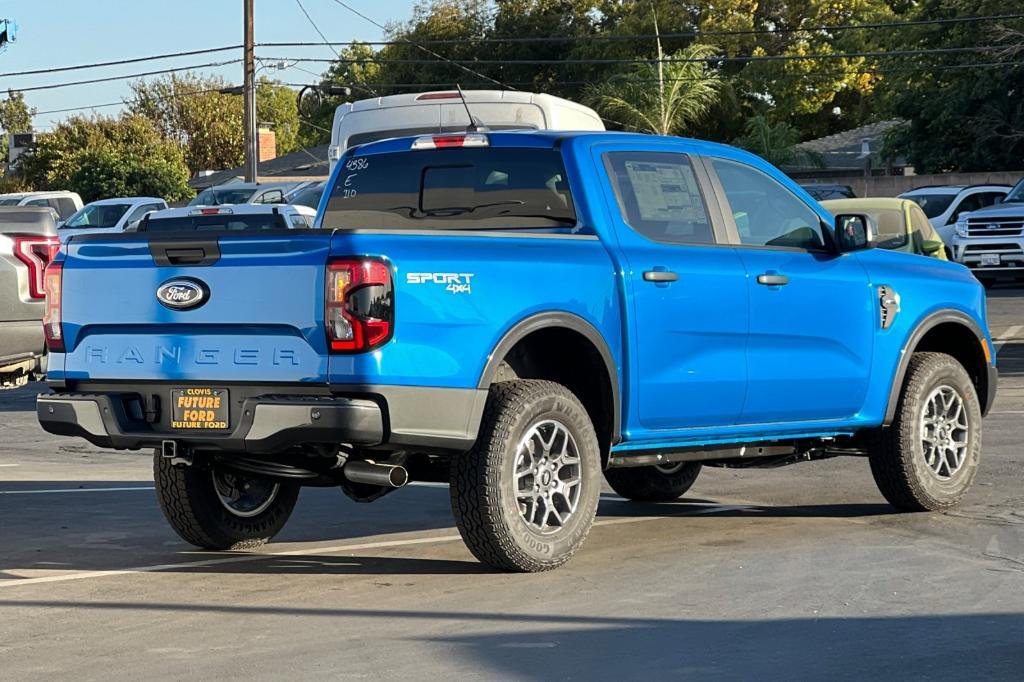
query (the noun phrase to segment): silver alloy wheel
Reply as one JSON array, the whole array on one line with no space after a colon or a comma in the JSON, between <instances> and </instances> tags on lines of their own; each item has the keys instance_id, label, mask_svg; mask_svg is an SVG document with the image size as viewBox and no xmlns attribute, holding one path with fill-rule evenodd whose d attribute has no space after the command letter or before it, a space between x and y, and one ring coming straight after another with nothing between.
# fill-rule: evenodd
<instances>
[{"instance_id":1,"label":"silver alloy wheel","mask_svg":"<svg viewBox=\"0 0 1024 682\"><path fill-rule=\"evenodd\" d=\"M962 467L966 460L969 446L970 426L962 397L957 390L948 385L940 385L931 392L925 401L921 421L921 437L926 463L934 475L943 480L951 479Z\"/></svg>"},{"instance_id":2,"label":"silver alloy wheel","mask_svg":"<svg viewBox=\"0 0 1024 682\"><path fill-rule=\"evenodd\" d=\"M276 499L280 487L278 483L262 478L252 478L229 472L222 472L215 470L211 472L219 501L231 514L243 518L254 517L265 511Z\"/></svg>"},{"instance_id":3,"label":"silver alloy wheel","mask_svg":"<svg viewBox=\"0 0 1024 682\"><path fill-rule=\"evenodd\" d=\"M542 533L553 533L563 528L575 512L579 503L582 484L581 460L575 439L565 425L555 420L545 420L533 425L519 442L514 467L514 481L516 500L523 519L532 527Z\"/></svg>"}]
</instances>

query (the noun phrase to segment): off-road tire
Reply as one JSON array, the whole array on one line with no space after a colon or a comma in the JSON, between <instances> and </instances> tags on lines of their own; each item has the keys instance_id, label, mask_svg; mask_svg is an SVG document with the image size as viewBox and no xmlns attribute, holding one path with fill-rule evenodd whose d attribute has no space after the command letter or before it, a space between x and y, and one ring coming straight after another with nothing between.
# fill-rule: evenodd
<instances>
[{"instance_id":1,"label":"off-road tire","mask_svg":"<svg viewBox=\"0 0 1024 682\"><path fill-rule=\"evenodd\" d=\"M157 451L154 457L154 479L160 507L169 524L182 539L199 548L221 550L255 549L272 539L283 527L295 506L299 491L298 484L282 482L273 501L267 509L253 517L239 517L228 511L220 501L210 470L196 466L174 466Z\"/></svg>"},{"instance_id":2,"label":"off-road tire","mask_svg":"<svg viewBox=\"0 0 1024 682\"><path fill-rule=\"evenodd\" d=\"M494 384L490 389L477 441L472 449L453 458L450 479L451 502L457 526L467 546L478 560L496 569L515 572L537 572L553 569L567 562L582 545L593 524L600 494L600 453L596 433L587 412L576 396L561 384L539 380L517 380ZM552 418L564 426L575 441L579 456L580 491L576 509L561 528L546 535L527 523L520 511L515 494L515 468L519 443L534 426Z\"/></svg>"},{"instance_id":3,"label":"off-road tire","mask_svg":"<svg viewBox=\"0 0 1024 682\"><path fill-rule=\"evenodd\" d=\"M951 508L958 504L968 490L976 474L982 442L982 421L980 401L973 383L964 368L952 357L943 353L921 352L912 354L904 380L893 423L878 432L872 442L869 459L873 476L879 490L889 503L900 511L939 511ZM942 385L951 386L961 398L968 425L967 450L962 466L948 479L941 479L927 466L921 432L921 419L927 398L935 388Z\"/></svg>"},{"instance_id":4,"label":"off-road tire","mask_svg":"<svg viewBox=\"0 0 1024 682\"><path fill-rule=\"evenodd\" d=\"M612 468L604 471L605 479L617 494L632 501L647 502L666 502L676 500L687 492L695 482L701 470L701 464L697 462L688 462L667 471L655 466Z\"/></svg>"}]
</instances>

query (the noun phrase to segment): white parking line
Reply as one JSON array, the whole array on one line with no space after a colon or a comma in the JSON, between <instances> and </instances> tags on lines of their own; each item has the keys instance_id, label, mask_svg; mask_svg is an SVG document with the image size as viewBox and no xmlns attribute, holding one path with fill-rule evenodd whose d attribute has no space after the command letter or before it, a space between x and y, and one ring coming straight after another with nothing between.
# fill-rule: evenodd
<instances>
[{"instance_id":1,"label":"white parking line","mask_svg":"<svg viewBox=\"0 0 1024 682\"><path fill-rule=\"evenodd\" d=\"M11 464L0 464L0 467L15 467L19 466L19 464L13 463Z\"/></svg>"},{"instance_id":2,"label":"white parking line","mask_svg":"<svg viewBox=\"0 0 1024 682\"><path fill-rule=\"evenodd\" d=\"M997 353L1005 343L1015 338L1018 333L1024 328L1024 325L1013 325L1005 330L1003 333L993 340L994 347Z\"/></svg>"},{"instance_id":3,"label":"white parking line","mask_svg":"<svg viewBox=\"0 0 1024 682\"><path fill-rule=\"evenodd\" d=\"M0 495L39 494L72 493L105 492L136 491L155 490L154 486L148 486L144 487L122 487L100 488L76 488L54 489L24 490L0 490Z\"/></svg>"},{"instance_id":4,"label":"white parking line","mask_svg":"<svg viewBox=\"0 0 1024 682\"><path fill-rule=\"evenodd\" d=\"M181 569L197 568L265 560L281 557L290 557L393 548L406 546L439 544L463 540L459 534L441 536L341 545L256 554L245 554L231 555L220 558L178 563L155 565L113 570L84 571L53 576L0 580L0 588L47 583L67 582L86 579L139 574ZM595 527L629 524L666 519L672 516L667 514L659 516L641 516L599 520L594 523ZM688 507L700 507L703 514L749 508L738 505L716 505L712 503L684 503Z\"/></svg>"}]
</instances>

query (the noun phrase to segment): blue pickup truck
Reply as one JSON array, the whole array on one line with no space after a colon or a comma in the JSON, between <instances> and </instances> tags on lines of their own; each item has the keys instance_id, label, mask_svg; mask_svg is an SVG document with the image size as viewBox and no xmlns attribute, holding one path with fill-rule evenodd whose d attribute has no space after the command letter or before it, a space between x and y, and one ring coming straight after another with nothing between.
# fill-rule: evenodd
<instances>
[{"instance_id":1,"label":"blue pickup truck","mask_svg":"<svg viewBox=\"0 0 1024 682\"><path fill-rule=\"evenodd\" d=\"M787 177L755 156L726 146L681 139L620 133L472 132L379 141L349 150L335 167L312 230L232 230L214 221L173 233L141 225L138 234L74 237L46 272L50 393L38 397L38 420L51 433L83 437L101 447L152 452L160 504L173 529L190 544L217 549L253 547L272 538L289 518L301 486L336 486L358 501L374 500L411 480L448 482L456 524L474 556L501 570L538 571L562 565L581 547L595 516L602 480L631 501L670 501L685 494L703 467L769 467L842 455L866 458L883 495L900 510L942 510L956 504L969 488L979 463L983 416L993 403L997 378L982 287L962 265L872 248L871 226L862 215L831 216Z\"/></svg>"}]
</instances>

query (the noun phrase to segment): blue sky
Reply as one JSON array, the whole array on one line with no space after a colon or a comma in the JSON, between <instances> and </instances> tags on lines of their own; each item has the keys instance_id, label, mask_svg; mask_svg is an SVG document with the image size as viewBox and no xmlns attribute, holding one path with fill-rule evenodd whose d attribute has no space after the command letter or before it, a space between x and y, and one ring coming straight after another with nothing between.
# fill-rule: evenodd
<instances>
[{"instance_id":1,"label":"blue sky","mask_svg":"<svg viewBox=\"0 0 1024 682\"><path fill-rule=\"evenodd\" d=\"M238 44L242 41L242 0L0 0L0 17L16 20L19 30L16 42L0 55L0 73L106 61ZM1 78L0 91L63 82L128 74L240 58L241 50L55 74ZM257 42L321 40L293 0L255 0L255 38ZM24 93L28 104L40 111L115 102L131 94L126 80ZM381 40L381 30L330 0L300 0L330 41ZM411 15L413 0L345 0L351 6L379 22L405 21ZM328 46L304 49L257 48L257 55L326 58L333 55ZM296 68L269 74L285 82L312 83L317 78ZM242 83L241 64L201 70L217 74L234 83ZM38 115L34 124L43 131L76 112ZM299 64L304 68L319 74L326 64ZM120 107L108 107L95 110L107 115L117 113Z\"/></svg>"}]
</instances>

